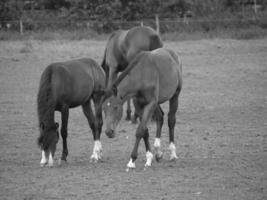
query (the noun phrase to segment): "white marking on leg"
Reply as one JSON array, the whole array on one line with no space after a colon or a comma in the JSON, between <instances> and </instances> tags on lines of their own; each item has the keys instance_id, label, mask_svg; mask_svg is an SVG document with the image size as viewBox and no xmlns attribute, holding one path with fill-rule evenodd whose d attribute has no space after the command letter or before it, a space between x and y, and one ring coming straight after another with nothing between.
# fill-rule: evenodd
<instances>
[{"instance_id":1,"label":"white marking on leg","mask_svg":"<svg viewBox=\"0 0 267 200\"><path fill-rule=\"evenodd\" d=\"M96 152L98 156L98 157L101 161L102 157L102 145L100 141L98 139L96 142Z\"/></svg>"},{"instance_id":2,"label":"white marking on leg","mask_svg":"<svg viewBox=\"0 0 267 200\"><path fill-rule=\"evenodd\" d=\"M54 162L53 157L50 151L49 156L48 165L49 167L53 167Z\"/></svg>"},{"instance_id":3,"label":"white marking on leg","mask_svg":"<svg viewBox=\"0 0 267 200\"><path fill-rule=\"evenodd\" d=\"M45 155L45 151L42 150L42 157L40 163L41 168L42 167L46 165L48 161Z\"/></svg>"},{"instance_id":4,"label":"white marking on leg","mask_svg":"<svg viewBox=\"0 0 267 200\"><path fill-rule=\"evenodd\" d=\"M136 166L134 162L132 160L132 158L131 158L127 165L127 167L126 172L128 168L129 171L129 168L134 169L132 168L136 168Z\"/></svg>"},{"instance_id":5,"label":"white marking on leg","mask_svg":"<svg viewBox=\"0 0 267 200\"><path fill-rule=\"evenodd\" d=\"M156 153L156 160L158 161L163 157L163 153L160 149L161 145L161 141L160 138L155 138L154 145L154 146Z\"/></svg>"},{"instance_id":6,"label":"white marking on leg","mask_svg":"<svg viewBox=\"0 0 267 200\"><path fill-rule=\"evenodd\" d=\"M169 146L170 154L170 160L174 160L179 158L177 156L176 153L176 148L173 142L171 142Z\"/></svg>"},{"instance_id":7,"label":"white marking on leg","mask_svg":"<svg viewBox=\"0 0 267 200\"><path fill-rule=\"evenodd\" d=\"M98 140L97 139L94 143L93 153L92 153L91 157L91 161L97 162L97 161L102 159L102 145L100 141Z\"/></svg>"},{"instance_id":8,"label":"white marking on leg","mask_svg":"<svg viewBox=\"0 0 267 200\"><path fill-rule=\"evenodd\" d=\"M152 163L153 158L153 154L149 151L147 151L146 154L146 160L145 167L150 167Z\"/></svg>"},{"instance_id":9,"label":"white marking on leg","mask_svg":"<svg viewBox=\"0 0 267 200\"><path fill-rule=\"evenodd\" d=\"M155 138L154 145L154 146L157 150L158 147L159 149L161 145L161 141L160 138Z\"/></svg>"}]
</instances>

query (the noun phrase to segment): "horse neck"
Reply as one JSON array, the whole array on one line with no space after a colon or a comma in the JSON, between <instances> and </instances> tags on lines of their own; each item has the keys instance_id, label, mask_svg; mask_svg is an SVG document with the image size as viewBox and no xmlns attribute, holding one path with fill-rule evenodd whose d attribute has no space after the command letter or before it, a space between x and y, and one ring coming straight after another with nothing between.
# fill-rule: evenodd
<instances>
[{"instance_id":1,"label":"horse neck","mask_svg":"<svg viewBox=\"0 0 267 200\"><path fill-rule=\"evenodd\" d=\"M125 76L129 76L130 72L136 67L137 64L138 66L138 63L145 54L144 52L141 52L137 55L136 56L127 67L115 80L112 84L113 86L118 87L118 86L121 82L122 81L127 77Z\"/></svg>"},{"instance_id":2,"label":"horse neck","mask_svg":"<svg viewBox=\"0 0 267 200\"><path fill-rule=\"evenodd\" d=\"M140 89L140 84L139 84L135 81L133 81L131 76L127 76L122 80L117 89L118 93L118 95L122 101L123 102L124 102L130 98L136 95L137 93Z\"/></svg>"},{"instance_id":3,"label":"horse neck","mask_svg":"<svg viewBox=\"0 0 267 200\"><path fill-rule=\"evenodd\" d=\"M140 84L142 80L138 81L138 77L141 77L139 73L141 72L135 69L133 73L133 69L137 67L138 67L139 63L142 62L142 58L146 55L146 52L140 52L132 61L128 66L117 78L114 82L113 85L118 88L118 93L123 100L126 99L126 100L131 97L133 96L141 89L142 85Z\"/></svg>"},{"instance_id":4,"label":"horse neck","mask_svg":"<svg viewBox=\"0 0 267 200\"><path fill-rule=\"evenodd\" d=\"M39 124L43 123L47 129L48 129L53 126L54 126L55 122L54 111L54 105L50 104L51 105L46 105L38 108L39 122Z\"/></svg>"}]
</instances>

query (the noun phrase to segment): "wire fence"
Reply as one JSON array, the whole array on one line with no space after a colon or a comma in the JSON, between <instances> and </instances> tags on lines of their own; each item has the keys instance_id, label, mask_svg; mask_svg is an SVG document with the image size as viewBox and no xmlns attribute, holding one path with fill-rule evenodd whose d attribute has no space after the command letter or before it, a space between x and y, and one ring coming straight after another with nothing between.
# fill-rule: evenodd
<instances>
[{"instance_id":1,"label":"wire fence","mask_svg":"<svg viewBox=\"0 0 267 200\"><path fill-rule=\"evenodd\" d=\"M154 19L146 19L135 21L110 20L106 21L92 20L34 20L30 19L22 21L1 21L0 29L5 30L10 30L19 31L22 33L25 31L31 31L54 30L80 30L89 29L93 30L97 32L110 32L117 29L127 29L134 26L141 25L147 25L160 30L161 32L184 31L190 32L200 30L208 31L213 29L220 28L239 28L253 26L257 25L263 28L267 28L267 19L263 18L258 18L255 17L251 18L234 19L232 18L216 19L196 19L188 18L166 19L160 19L158 24Z\"/></svg>"}]
</instances>

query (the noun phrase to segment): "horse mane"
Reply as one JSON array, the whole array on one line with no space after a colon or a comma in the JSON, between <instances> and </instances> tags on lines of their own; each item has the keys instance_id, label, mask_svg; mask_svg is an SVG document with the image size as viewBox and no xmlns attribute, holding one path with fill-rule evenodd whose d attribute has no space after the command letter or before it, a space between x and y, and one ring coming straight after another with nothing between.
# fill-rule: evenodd
<instances>
[{"instance_id":1,"label":"horse mane","mask_svg":"<svg viewBox=\"0 0 267 200\"><path fill-rule=\"evenodd\" d=\"M130 72L136 65L144 55L145 55L146 51L142 51L136 55L125 70L118 76L112 84L112 87L117 87L120 83Z\"/></svg>"},{"instance_id":2,"label":"horse mane","mask_svg":"<svg viewBox=\"0 0 267 200\"><path fill-rule=\"evenodd\" d=\"M130 72L136 65L143 56L145 55L146 51L141 51L140 53L136 55L124 71L117 77L113 83L112 82L111 88L107 88L105 91L105 93L102 98L101 101L102 103L108 98L114 94L116 95L117 91L117 87L120 83Z\"/></svg>"},{"instance_id":3,"label":"horse mane","mask_svg":"<svg viewBox=\"0 0 267 200\"><path fill-rule=\"evenodd\" d=\"M37 97L37 108L39 124L39 128L47 131L40 131L41 133L38 139L38 145L44 149L47 148L50 143L54 138L54 137L55 136L46 134L48 131L55 128L54 115L55 106L55 102L52 95L51 79L52 75L52 69L53 65L49 65L44 71L41 77L40 82L39 89Z\"/></svg>"},{"instance_id":4,"label":"horse mane","mask_svg":"<svg viewBox=\"0 0 267 200\"><path fill-rule=\"evenodd\" d=\"M105 48L103 59L101 65L102 69L106 72L104 73L107 73L108 68L106 64L106 54L107 48Z\"/></svg>"}]
</instances>

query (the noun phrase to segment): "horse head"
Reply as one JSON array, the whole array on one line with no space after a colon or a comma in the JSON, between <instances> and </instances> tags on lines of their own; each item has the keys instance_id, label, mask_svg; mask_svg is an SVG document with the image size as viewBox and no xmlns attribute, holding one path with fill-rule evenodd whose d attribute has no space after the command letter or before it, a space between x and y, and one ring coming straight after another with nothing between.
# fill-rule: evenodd
<instances>
[{"instance_id":1,"label":"horse head","mask_svg":"<svg viewBox=\"0 0 267 200\"><path fill-rule=\"evenodd\" d=\"M103 110L105 114L106 128L105 132L108 137L110 138L114 138L116 134L116 129L122 117L123 107L123 102L121 98L117 96L117 92L116 87L112 87L114 88L110 91L109 89L108 91L105 96L107 96L106 97L103 104Z\"/></svg>"},{"instance_id":2,"label":"horse head","mask_svg":"<svg viewBox=\"0 0 267 200\"><path fill-rule=\"evenodd\" d=\"M59 138L58 127L59 127L58 123L55 123L51 126L46 126L42 121L40 124L40 135L38 139L38 144L42 151L42 159L40 164L43 166L47 164L48 162L49 166L53 166L53 158L56 150L56 146L58 142Z\"/></svg>"}]
</instances>

